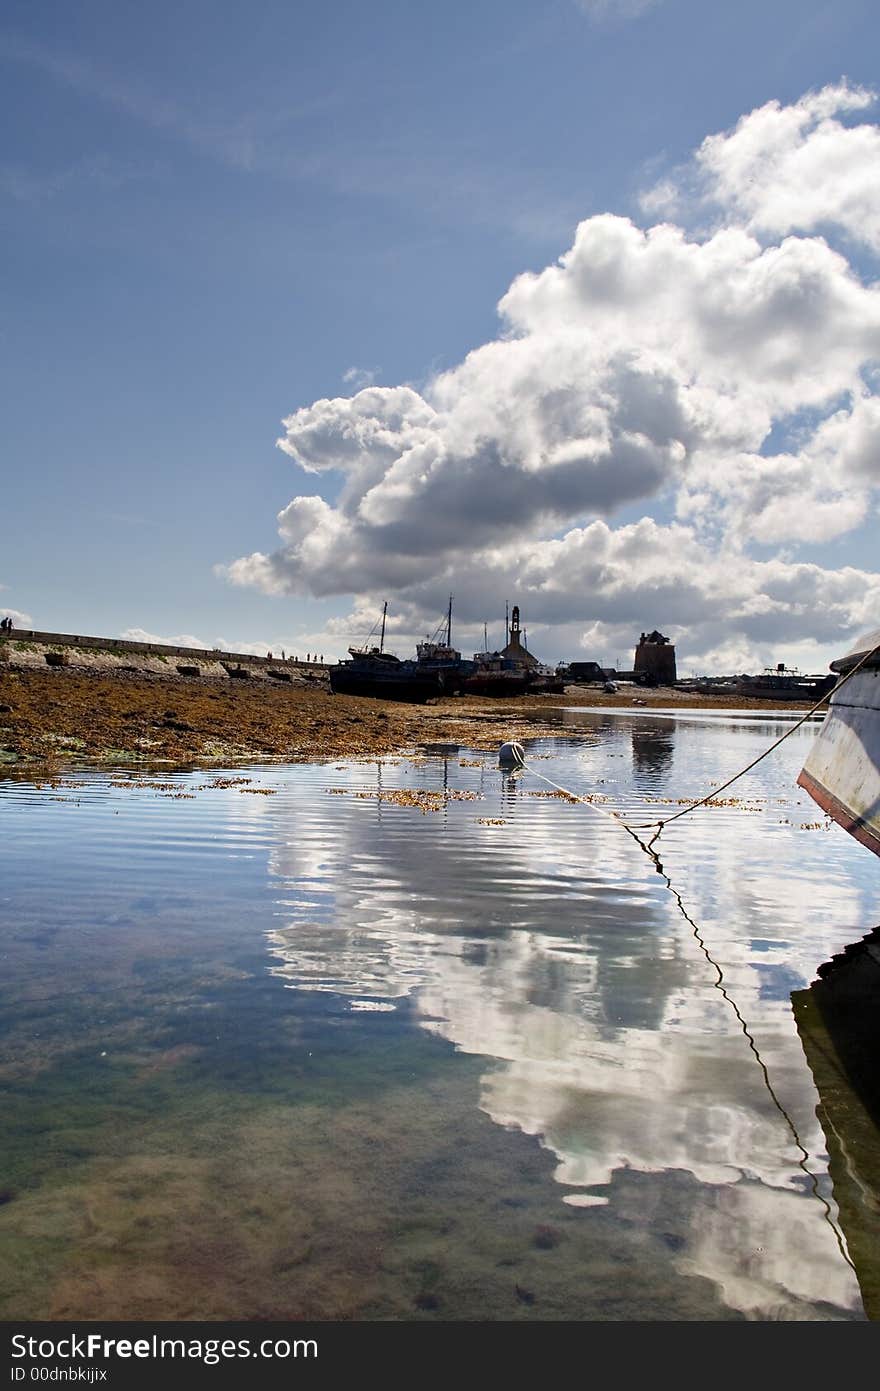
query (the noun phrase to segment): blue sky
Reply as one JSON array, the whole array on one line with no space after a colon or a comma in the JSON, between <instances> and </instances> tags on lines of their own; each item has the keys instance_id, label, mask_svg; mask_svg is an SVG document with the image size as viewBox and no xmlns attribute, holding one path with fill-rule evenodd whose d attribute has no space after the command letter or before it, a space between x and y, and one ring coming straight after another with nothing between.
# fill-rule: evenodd
<instances>
[{"instance_id":1,"label":"blue sky","mask_svg":"<svg viewBox=\"0 0 880 1391\"><path fill-rule=\"evenodd\" d=\"M481 594L481 564L468 567L446 549L420 585L365 558L365 582L332 593L327 567L276 565L271 579L239 570L235 584L217 567L277 551L276 516L296 495L319 495L345 511L345 469L307 473L276 445L284 419L322 399L349 398L371 383L429 394L439 374L454 372L470 351L499 338L498 302L522 271L541 272L572 246L577 223L608 212L652 225L638 198L683 168L704 139L773 99L785 107L831 84L872 87L880 17L870 0L747 0L733 8L683 0L591 4L586 0L478 0L439 8L401 3L120 3L7 3L0 26L4 146L0 160L0 210L6 254L2 352L6 390L0 604L50 629L116 634L133 629L246 645L344 651L365 615L386 597L399 614L401 643L424 628L455 588L465 648L500 618L500 596L521 597L552 661L665 624L695 659L798 657L807 666L833 651L847 624L840 597L817 646L804 619L759 630L744 623L734 647L687 635L697 610L675 613L658 583L655 601L542 605L546 582L517 586L515 533L498 534L509 560ZM689 520L652 474L652 483L597 506L580 496L535 527L519 518L523 542L552 541L599 519L615 533L648 517L660 528ZM855 522L790 544L771 527L747 539L750 557L874 572L874 500ZM863 281L877 280L876 251L850 239L843 252ZM876 121L876 110L842 115L844 125ZM783 427L797 431L801 397Z\"/></svg>"}]
</instances>

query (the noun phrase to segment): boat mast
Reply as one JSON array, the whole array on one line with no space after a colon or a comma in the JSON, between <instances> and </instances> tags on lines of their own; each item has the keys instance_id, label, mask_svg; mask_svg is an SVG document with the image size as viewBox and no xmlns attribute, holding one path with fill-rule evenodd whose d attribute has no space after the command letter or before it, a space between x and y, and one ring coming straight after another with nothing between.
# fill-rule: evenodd
<instances>
[{"instance_id":1,"label":"boat mast","mask_svg":"<svg viewBox=\"0 0 880 1391\"><path fill-rule=\"evenodd\" d=\"M487 623L484 619L484 651L488 653Z\"/></svg>"},{"instance_id":2,"label":"boat mast","mask_svg":"<svg viewBox=\"0 0 880 1391\"><path fill-rule=\"evenodd\" d=\"M509 601L505 600L505 611L506 647L510 642L509 609Z\"/></svg>"},{"instance_id":3,"label":"boat mast","mask_svg":"<svg viewBox=\"0 0 880 1391\"><path fill-rule=\"evenodd\" d=\"M382 623L380 641L380 654L384 649L384 641L386 620L387 608L387 599L383 606Z\"/></svg>"},{"instance_id":4,"label":"boat mast","mask_svg":"<svg viewBox=\"0 0 880 1391\"><path fill-rule=\"evenodd\" d=\"M453 596L450 595L448 608L446 646L451 648L451 629Z\"/></svg>"}]
</instances>

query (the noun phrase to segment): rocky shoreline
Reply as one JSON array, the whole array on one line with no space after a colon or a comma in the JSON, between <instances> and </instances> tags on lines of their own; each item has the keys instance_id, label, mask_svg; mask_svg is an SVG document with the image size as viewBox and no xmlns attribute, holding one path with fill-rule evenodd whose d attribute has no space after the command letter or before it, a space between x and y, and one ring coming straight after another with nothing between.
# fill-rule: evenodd
<instances>
[{"instance_id":1,"label":"rocky shoreline","mask_svg":"<svg viewBox=\"0 0 880 1391\"><path fill-rule=\"evenodd\" d=\"M171 674L36 667L0 670L0 760L7 770L45 768L50 771L78 762L133 762L168 765L199 763L229 766L256 760L291 761L375 757L441 744L493 749L506 739L577 732L552 720L551 711L572 706L633 707L633 692L608 694L595 687L569 687L564 694L498 700L456 697L421 706L331 694L324 681L278 685L267 682L208 681ZM668 688L638 691L639 708L736 708L779 710L779 702L695 695Z\"/></svg>"}]
</instances>

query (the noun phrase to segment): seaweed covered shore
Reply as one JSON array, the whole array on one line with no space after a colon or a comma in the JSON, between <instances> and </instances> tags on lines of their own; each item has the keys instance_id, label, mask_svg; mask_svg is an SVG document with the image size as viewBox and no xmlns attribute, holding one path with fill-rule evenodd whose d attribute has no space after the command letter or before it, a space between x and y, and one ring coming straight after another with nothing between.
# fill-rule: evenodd
<instances>
[{"instance_id":1,"label":"seaweed covered shore","mask_svg":"<svg viewBox=\"0 0 880 1391\"><path fill-rule=\"evenodd\" d=\"M575 705L631 707L633 693L607 694L593 687L570 687L565 694L524 697L505 701L456 697L419 706L331 694L324 684L282 685L123 673L108 674L63 669L0 671L0 758L4 763L60 765L75 761L133 760L177 764L195 762L228 763L257 759L299 761L329 758L378 756L405 749L440 743L492 747L504 739L562 732L563 726L545 718L552 709ZM638 692L645 709L664 707L779 709L778 703L695 695L664 688Z\"/></svg>"}]
</instances>

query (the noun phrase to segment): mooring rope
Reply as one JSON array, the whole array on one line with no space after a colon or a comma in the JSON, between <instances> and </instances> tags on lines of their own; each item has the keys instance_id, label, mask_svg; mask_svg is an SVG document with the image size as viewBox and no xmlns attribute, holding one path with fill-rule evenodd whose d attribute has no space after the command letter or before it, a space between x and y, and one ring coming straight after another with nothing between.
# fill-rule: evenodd
<instances>
[{"instance_id":1,"label":"mooring rope","mask_svg":"<svg viewBox=\"0 0 880 1391\"><path fill-rule=\"evenodd\" d=\"M855 1271L855 1266L848 1251L845 1238L827 1200L819 1188L819 1176L809 1168L810 1156L791 1117L773 1087L767 1066L759 1051L754 1036L734 998L727 987L721 968L712 956L698 927L687 911L682 898L660 860L654 846L665 826L712 801L760 763L801 727L880 651L877 643L827 692L776 740L724 783L669 817L643 823L629 822L621 813L596 804L590 796L579 796L541 773L529 763L521 746L513 743L503 746L515 771L527 771L552 787L568 800L587 806L615 823L628 833L649 857L675 900L679 911L691 928L699 948L716 973L715 985L734 1014L762 1076L762 1080L774 1106L783 1119L799 1154L797 1165L809 1180L812 1194L820 1203L824 1220L832 1230L842 1258ZM654 830L654 834L647 843L637 833L641 830Z\"/></svg>"},{"instance_id":2,"label":"mooring rope","mask_svg":"<svg viewBox=\"0 0 880 1391\"><path fill-rule=\"evenodd\" d=\"M856 1267L848 1251L845 1237L833 1214L830 1203L819 1188L819 1176L809 1168L810 1154L802 1140L796 1124L780 1099L771 1081L769 1069L761 1054L754 1036L736 1000L727 987L722 969L710 952L700 928L687 911L682 897L653 847L631 831L629 832L649 857L675 901L681 915L690 927L700 950L716 974L716 979L712 983L732 1010L762 1076L764 1086L774 1106L782 1118L799 1152L798 1166L810 1182L810 1191L822 1206L824 1219L833 1232L838 1249L845 1262L855 1271Z\"/></svg>"},{"instance_id":3,"label":"mooring rope","mask_svg":"<svg viewBox=\"0 0 880 1391\"><path fill-rule=\"evenodd\" d=\"M704 796L668 817L642 823L630 823L618 812L609 812L593 803L589 797L581 797L549 779L532 767L523 756L516 766L526 769L534 775L546 782L574 802L590 805L592 809L606 815L629 831L657 829L647 848L652 846L666 826L715 799L773 752L825 704L869 661L880 652L879 643L863 655L857 664L847 673L806 712L778 738L760 754L721 785L712 789Z\"/></svg>"},{"instance_id":4,"label":"mooring rope","mask_svg":"<svg viewBox=\"0 0 880 1391\"><path fill-rule=\"evenodd\" d=\"M513 774L526 771L548 784L570 801L587 806L609 819L626 831L648 857L675 901L679 912L688 925L701 952L715 973L714 988L718 990L735 1017L755 1062L760 1070L764 1086L775 1108L784 1122L798 1152L797 1165L809 1181L811 1194L820 1203L823 1219L830 1228L841 1256L854 1273L856 1268L847 1248L847 1242L828 1200L820 1190L819 1177L809 1166L810 1153L804 1144L796 1125L772 1084L768 1067L761 1054L754 1035L727 984L721 967L711 954L701 930L686 909L682 896L662 863L654 846L666 822L629 823L617 812L597 805L588 797L578 796L540 772L527 761L521 744L512 742L502 745L502 756ZM880 649L879 643L846 676L779 739L720 788L666 820L671 821L703 805L760 762L800 726ZM657 826L654 836L647 843L637 833L639 829L651 829Z\"/></svg>"}]
</instances>

